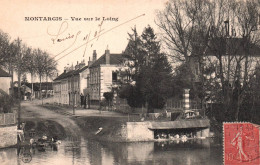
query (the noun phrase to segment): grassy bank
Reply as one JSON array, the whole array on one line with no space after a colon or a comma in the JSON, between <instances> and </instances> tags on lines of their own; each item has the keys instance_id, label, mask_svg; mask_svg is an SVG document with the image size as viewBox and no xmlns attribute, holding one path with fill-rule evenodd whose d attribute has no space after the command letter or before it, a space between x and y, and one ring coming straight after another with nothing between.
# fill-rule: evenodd
<instances>
[{"instance_id":1,"label":"grassy bank","mask_svg":"<svg viewBox=\"0 0 260 165\"><path fill-rule=\"evenodd\" d=\"M126 124L127 118L104 117L103 117L96 117L90 116L92 117L87 117L73 118L82 130L85 137L86 136L88 138L97 140L102 141L106 141L117 142L124 141L123 136L121 133L121 128L123 124ZM100 133L96 134L96 132L100 129L98 128L102 128L102 130Z\"/></svg>"}]
</instances>

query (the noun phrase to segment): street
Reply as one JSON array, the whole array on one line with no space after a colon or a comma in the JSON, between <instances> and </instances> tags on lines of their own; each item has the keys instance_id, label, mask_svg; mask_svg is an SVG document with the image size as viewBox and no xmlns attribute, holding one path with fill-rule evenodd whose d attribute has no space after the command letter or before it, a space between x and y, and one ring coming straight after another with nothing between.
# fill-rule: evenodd
<instances>
[{"instance_id":1,"label":"street","mask_svg":"<svg viewBox=\"0 0 260 165\"><path fill-rule=\"evenodd\" d=\"M76 123L68 116L63 115L53 112L42 107L36 105L31 102L22 102L21 118L25 120L33 120L42 119L51 120L60 124L65 129L67 137L68 136L77 135L81 133L80 129Z\"/></svg>"}]
</instances>

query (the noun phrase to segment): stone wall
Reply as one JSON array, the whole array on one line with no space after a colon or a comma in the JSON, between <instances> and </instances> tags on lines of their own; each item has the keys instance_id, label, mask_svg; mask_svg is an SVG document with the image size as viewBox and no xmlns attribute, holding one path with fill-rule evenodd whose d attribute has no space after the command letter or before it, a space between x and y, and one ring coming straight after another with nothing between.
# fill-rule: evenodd
<instances>
[{"instance_id":1,"label":"stone wall","mask_svg":"<svg viewBox=\"0 0 260 165\"><path fill-rule=\"evenodd\" d=\"M0 127L0 148L2 148L16 145L17 143L17 126L15 125L16 126L12 126Z\"/></svg>"},{"instance_id":2,"label":"stone wall","mask_svg":"<svg viewBox=\"0 0 260 165\"><path fill-rule=\"evenodd\" d=\"M126 128L127 134L127 140L130 141L146 141L153 140L154 138L154 131L153 131L148 128L150 124L150 122L127 122Z\"/></svg>"},{"instance_id":3,"label":"stone wall","mask_svg":"<svg viewBox=\"0 0 260 165\"><path fill-rule=\"evenodd\" d=\"M205 128L196 132L196 136L200 138L201 137L209 137L210 132L209 134L209 128Z\"/></svg>"},{"instance_id":4,"label":"stone wall","mask_svg":"<svg viewBox=\"0 0 260 165\"><path fill-rule=\"evenodd\" d=\"M162 123L171 123L169 122L152 122L146 121L148 122L127 122L126 126L122 126L121 135L123 139L126 139L126 141L149 141L154 140L154 131L151 129L148 128L156 127L155 123L156 125L161 124L161 128L162 127L166 125ZM198 138L203 137L209 137L209 128L202 128L198 130L197 129L196 135ZM173 129L175 128L173 127L172 127Z\"/></svg>"}]
</instances>

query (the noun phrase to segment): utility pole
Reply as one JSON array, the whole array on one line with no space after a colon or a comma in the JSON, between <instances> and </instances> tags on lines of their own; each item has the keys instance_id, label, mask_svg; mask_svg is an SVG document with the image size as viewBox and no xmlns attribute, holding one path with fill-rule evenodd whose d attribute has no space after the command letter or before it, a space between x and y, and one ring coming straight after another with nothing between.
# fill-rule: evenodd
<instances>
[{"instance_id":1,"label":"utility pole","mask_svg":"<svg viewBox=\"0 0 260 165\"><path fill-rule=\"evenodd\" d=\"M73 100L73 115L75 115L75 90L74 87L75 89L74 84L74 73L72 73L72 86Z\"/></svg>"},{"instance_id":2,"label":"utility pole","mask_svg":"<svg viewBox=\"0 0 260 165\"><path fill-rule=\"evenodd\" d=\"M21 99L20 101L21 95L21 79L20 81L21 77L21 63L22 57L20 56L22 56L20 48L20 44L21 40L19 38L17 39L18 45L18 59L19 57L18 62L18 129L22 128L20 127L21 123Z\"/></svg>"}]
</instances>

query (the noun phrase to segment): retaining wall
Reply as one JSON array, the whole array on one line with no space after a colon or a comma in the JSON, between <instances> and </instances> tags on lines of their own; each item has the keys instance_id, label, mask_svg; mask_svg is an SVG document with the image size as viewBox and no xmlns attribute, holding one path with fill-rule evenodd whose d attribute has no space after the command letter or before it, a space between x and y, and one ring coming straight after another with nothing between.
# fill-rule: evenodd
<instances>
[{"instance_id":1,"label":"retaining wall","mask_svg":"<svg viewBox=\"0 0 260 165\"><path fill-rule=\"evenodd\" d=\"M16 145L17 143L17 125L13 125L15 126L8 126L0 127L0 148L2 148Z\"/></svg>"},{"instance_id":2,"label":"retaining wall","mask_svg":"<svg viewBox=\"0 0 260 165\"><path fill-rule=\"evenodd\" d=\"M123 139L126 139L126 141L149 141L154 140L154 131L155 130L151 129L153 124L156 123L156 124L160 124L163 126L164 123L169 123L167 122L158 122L160 123L154 122L150 122L146 121L148 122L127 122L126 126L123 125L121 131L121 135ZM209 128L202 128L198 130L197 129L196 136L199 137L209 137ZM172 129L177 128L173 126Z\"/></svg>"},{"instance_id":3,"label":"retaining wall","mask_svg":"<svg viewBox=\"0 0 260 165\"><path fill-rule=\"evenodd\" d=\"M149 141L154 139L154 131L153 131L148 128L150 124L150 122L127 122L126 129L126 137L128 141Z\"/></svg>"}]
</instances>

